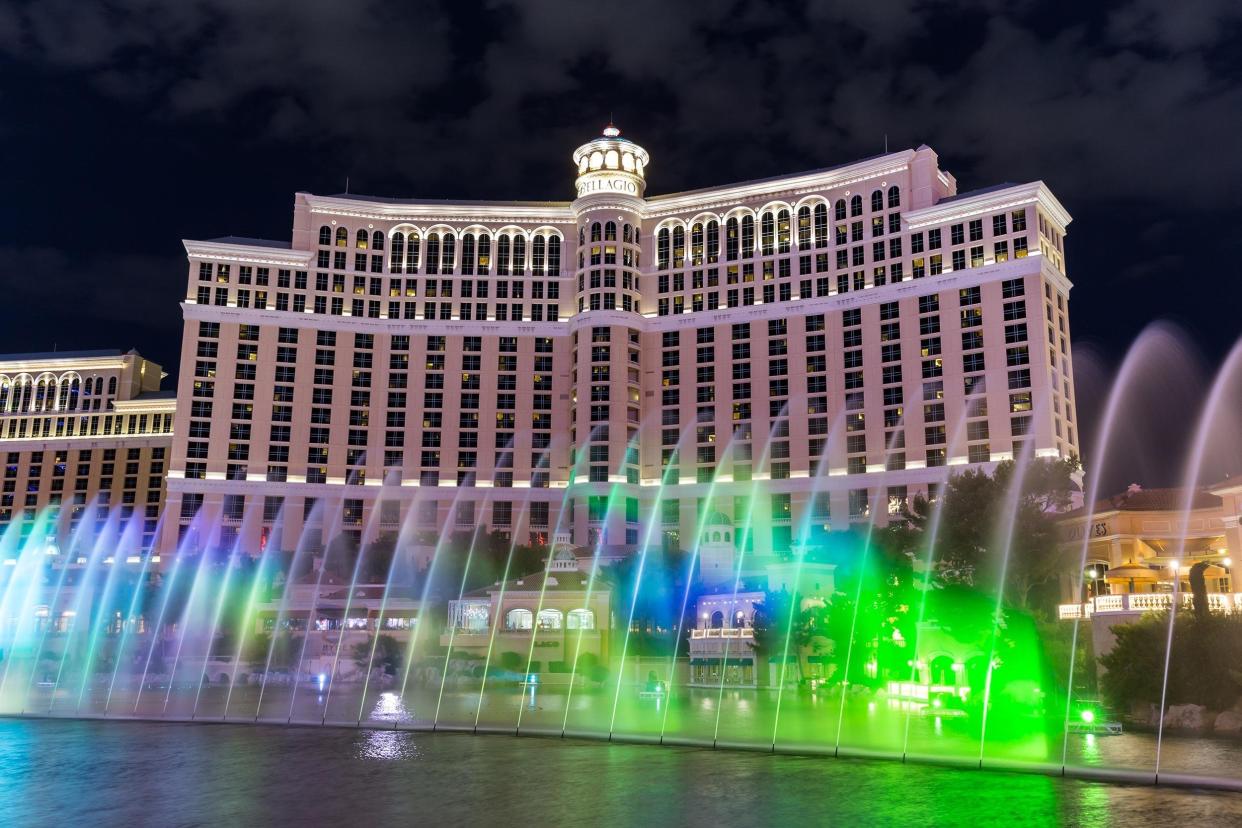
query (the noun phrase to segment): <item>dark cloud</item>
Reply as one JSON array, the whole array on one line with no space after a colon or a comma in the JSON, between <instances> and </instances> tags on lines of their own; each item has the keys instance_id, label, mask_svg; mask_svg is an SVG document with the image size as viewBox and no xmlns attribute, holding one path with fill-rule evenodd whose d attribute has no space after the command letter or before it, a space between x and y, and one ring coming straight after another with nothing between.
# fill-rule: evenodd
<instances>
[{"instance_id":1,"label":"dark cloud","mask_svg":"<svg viewBox=\"0 0 1242 828\"><path fill-rule=\"evenodd\" d=\"M1070 2L1066 0L858 0L582 3L557 0L445 0L438 2L215 0L100 2L37 0L0 5L0 101L12 115L0 128L16 213L1 275L21 299L0 309L0 350L45 347L58 298L83 290L89 303L73 310L76 337L114 345L116 323L140 322L152 341L145 349L174 365L185 271L179 240L232 233L287 238L293 191L339 192L348 175L354 192L427 197L570 198L569 153L611 114L652 153L652 192L664 192L835 164L893 148L929 143L965 189L1006 181L1045 179L1076 217L1068 238L1076 339L1111 365L1148 321L1165 315L1181 323L1216 360L1238 335L1239 279L1242 157L1234 148L1242 128L1242 5L1233 0Z\"/></svg>"}]
</instances>

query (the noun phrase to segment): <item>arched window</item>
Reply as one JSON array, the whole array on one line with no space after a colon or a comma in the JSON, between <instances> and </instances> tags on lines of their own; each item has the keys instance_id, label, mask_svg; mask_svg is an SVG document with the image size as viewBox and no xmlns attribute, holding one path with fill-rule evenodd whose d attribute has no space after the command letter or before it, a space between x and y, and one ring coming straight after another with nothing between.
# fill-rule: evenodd
<instances>
[{"instance_id":1,"label":"arched window","mask_svg":"<svg viewBox=\"0 0 1242 828\"><path fill-rule=\"evenodd\" d=\"M452 274L454 269L455 255L455 236L451 233L445 233L442 242L441 265L441 273L446 274Z\"/></svg>"},{"instance_id":2,"label":"arched window","mask_svg":"<svg viewBox=\"0 0 1242 828\"><path fill-rule=\"evenodd\" d=\"M330 246L332 243L332 230L330 226L324 224L319 231L319 245L324 246Z\"/></svg>"},{"instance_id":3,"label":"arched window","mask_svg":"<svg viewBox=\"0 0 1242 828\"><path fill-rule=\"evenodd\" d=\"M371 248L376 251L384 251L384 234L380 231L376 230L372 234Z\"/></svg>"},{"instance_id":4,"label":"arched window","mask_svg":"<svg viewBox=\"0 0 1242 828\"><path fill-rule=\"evenodd\" d=\"M657 269L668 269L670 260L670 231L668 227L664 227L658 232L657 239Z\"/></svg>"},{"instance_id":5,"label":"arched window","mask_svg":"<svg viewBox=\"0 0 1242 828\"><path fill-rule=\"evenodd\" d=\"M348 233L345 227L338 227L335 236L335 242L337 247L346 247L348 243Z\"/></svg>"},{"instance_id":6,"label":"arched window","mask_svg":"<svg viewBox=\"0 0 1242 828\"><path fill-rule=\"evenodd\" d=\"M835 202L834 209L834 220L840 221L847 219L847 209L845 199L840 199Z\"/></svg>"},{"instance_id":7,"label":"arched window","mask_svg":"<svg viewBox=\"0 0 1242 828\"><path fill-rule=\"evenodd\" d=\"M812 231L811 210L809 207L804 205L798 209L798 245L800 249L808 249L811 245L811 235Z\"/></svg>"},{"instance_id":8,"label":"arched window","mask_svg":"<svg viewBox=\"0 0 1242 828\"><path fill-rule=\"evenodd\" d=\"M50 377L46 376L42 376L37 379L35 384L34 401L33 411L37 412L42 412L48 410L52 405L54 393Z\"/></svg>"},{"instance_id":9,"label":"arched window","mask_svg":"<svg viewBox=\"0 0 1242 828\"><path fill-rule=\"evenodd\" d=\"M762 255L771 255L774 251L774 238L775 224L773 214L769 211L761 214L761 243Z\"/></svg>"},{"instance_id":10,"label":"arched window","mask_svg":"<svg viewBox=\"0 0 1242 828\"><path fill-rule=\"evenodd\" d=\"M438 233L432 233L428 235L427 244L427 252L428 256L427 261L426 272L433 275L439 273L440 241L440 237Z\"/></svg>"},{"instance_id":11,"label":"arched window","mask_svg":"<svg viewBox=\"0 0 1242 828\"><path fill-rule=\"evenodd\" d=\"M399 231L393 234L392 245L390 251L390 272L395 273L401 273L403 264L405 235Z\"/></svg>"},{"instance_id":12,"label":"arched window","mask_svg":"<svg viewBox=\"0 0 1242 828\"><path fill-rule=\"evenodd\" d=\"M359 229L356 233L355 247L358 249L368 249L369 245L369 235L367 231L363 229Z\"/></svg>"},{"instance_id":13,"label":"arched window","mask_svg":"<svg viewBox=\"0 0 1242 828\"><path fill-rule=\"evenodd\" d=\"M601 241L601 222L594 222L591 226L590 240L593 242Z\"/></svg>"},{"instance_id":14,"label":"arched window","mask_svg":"<svg viewBox=\"0 0 1242 828\"><path fill-rule=\"evenodd\" d=\"M755 250L755 237L754 216L747 215L742 218L741 225L741 253L742 257L747 258L753 257Z\"/></svg>"},{"instance_id":15,"label":"arched window","mask_svg":"<svg viewBox=\"0 0 1242 828\"><path fill-rule=\"evenodd\" d=\"M704 258L704 230L702 222L692 225L691 232L691 262L693 266L702 266Z\"/></svg>"},{"instance_id":16,"label":"arched window","mask_svg":"<svg viewBox=\"0 0 1242 828\"><path fill-rule=\"evenodd\" d=\"M0 377L0 412L6 411L9 403L11 390L11 385L6 378Z\"/></svg>"},{"instance_id":17,"label":"arched window","mask_svg":"<svg viewBox=\"0 0 1242 828\"><path fill-rule=\"evenodd\" d=\"M617 227L615 221L609 221L605 224L604 231L604 240L609 241L616 241L617 237Z\"/></svg>"},{"instance_id":18,"label":"arched window","mask_svg":"<svg viewBox=\"0 0 1242 828\"><path fill-rule=\"evenodd\" d=\"M551 276L558 276L561 268L561 239L557 236L551 236L548 240L548 259L546 271L546 275Z\"/></svg>"},{"instance_id":19,"label":"arched window","mask_svg":"<svg viewBox=\"0 0 1242 828\"><path fill-rule=\"evenodd\" d=\"M510 273L510 237L507 235L502 235L498 237L497 248L497 275L508 276Z\"/></svg>"},{"instance_id":20,"label":"arched window","mask_svg":"<svg viewBox=\"0 0 1242 828\"><path fill-rule=\"evenodd\" d=\"M534 275L538 276L542 276L544 271L545 261L546 241L544 236L536 236L533 241L532 246L532 270Z\"/></svg>"},{"instance_id":21,"label":"arched window","mask_svg":"<svg viewBox=\"0 0 1242 828\"><path fill-rule=\"evenodd\" d=\"M585 245L586 241L585 232L585 226L579 228L579 246Z\"/></svg>"},{"instance_id":22,"label":"arched window","mask_svg":"<svg viewBox=\"0 0 1242 828\"><path fill-rule=\"evenodd\" d=\"M791 244L791 233L790 220L791 218L789 210L781 209L777 216L777 248L779 253L786 253L790 252Z\"/></svg>"},{"instance_id":23,"label":"arched window","mask_svg":"<svg viewBox=\"0 0 1242 828\"><path fill-rule=\"evenodd\" d=\"M567 628L572 630L576 629L583 630L591 630L595 629L595 615L592 609L579 608L570 611L567 616Z\"/></svg>"},{"instance_id":24,"label":"arched window","mask_svg":"<svg viewBox=\"0 0 1242 828\"><path fill-rule=\"evenodd\" d=\"M108 382L108 389L107 393L109 397L115 397L117 390L117 383L118 381L116 376L110 376Z\"/></svg>"},{"instance_id":25,"label":"arched window","mask_svg":"<svg viewBox=\"0 0 1242 828\"><path fill-rule=\"evenodd\" d=\"M721 540L721 533L717 530L711 533L711 542L715 543L719 543Z\"/></svg>"},{"instance_id":26,"label":"arched window","mask_svg":"<svg viewBox=\"0 0 1242 828\"><path fill-rule=\"evenodd\" d=\"M420 234L416 231L412 231L409 235L407 243L407 249L405 261L405 273L414 273L418 270L420 255Z\"/></svg>"},{"instance_id":27,"label":"arched window","mask_svg":"<svg viewBox=\"0 0 1242 828\"><path fill-rule=\"evenodd\" d=\"M558 630L563 628L563 615L561 611L554 609L543 609L538 613L537 620L539 629L550 630Z\"/></svg>"},{"instance_id":28,"label":"arched window","mask_svg":"<svg viewBox=\"0 0 1242 828\"><path fill-rule=\"evenodd\" d=\"M78 408L78 404L81 385L81 381L79 377L75 377L69 382L68 391L67 409L70 411L76 411Z\"/></svg>"},{"instance_id":29,"label":"arched window","mask_svg":"<svg viewBox=\"0 0 1242 828\"><path fill-rule=\"evenodd\" d=\"M626 223L623 227L623 243L631 243L632 228L630 224Z\"/></svg>"},{"instance_id":30,"label":"arched window","mask_svg":"<svg viewBox=\"0 0 1242 828\"><path fill-rule=\"evenodd\" d=\"M860 195L855 195L851 198L850 207L850 213L852 217L861 216L863 211L863 203Z\"/></svg>"},{"instance_id":31,"label":"arched window","mask_svg":"<svg viewBox=\"0 0 1242 828\"><path fill-rule=\"evenodd\" d=\"M881 190L877 189L871 194L870 205L872 211L882 211L884 208L884 198Z\"/></svg>"},{"instance_id":32,"label":"arched window","mask_svg":"<svg viewBox=\"0 0 1242 828\"><path fill-rule=\"evenodd\" d=\"M512 275L519 276L525 274L526 264L526 239L520 235L513 236L513 247L511 271Z\"/></svg>"},{"instance_id":33,"label":"arched window","mask_svg":"<svg viewBox=\"0 0 1242 828\"><path fill-rule=\"evenodd\" d=\"M708 222L706 226L706 256L708 264L716 264L719 260L719 225L717 221L713 219Z\"/></svg>"},{"instance_id":34,"label":"arched window","mask_svg":"<svg viewBox=\"0 0 1242 828\"><path fill-rule=\"evenodd\" d=\"M734 613L733 624L734 628L743 628L746 624L746 618L744 612L739 610Z\"/></svg>"},{"instance_id":35,"label":"arched window","mask_svg":"<svg viewBox=\"0 0 1242 828\"><path fill-rule=\"evenodd\" d=\"M957 677L953 668L953 659L947 656L941 655L932 659L929 664L929 674L928 679L929 683L940 685L955 685Z\"/></svg>"},{"instance_id":36,"label":"arched window","mask_svg":"<svg viewBox=\"0 0 1242 828\"><path fill-rule=\"evenodd\" d=\"M723 627L724 619L723 613L720 611L716 611L711 614L710 625L711 628L719 628Z\"/></svg>"},{"instance_id":37,"label":"arched window","mask_svg":"<svg viewBox=\"0 0 1242 828\"><path fill-rule=\"evenodd\" d=\"M505 617L505 628L509 630L530 630L533 625L533 614L529 609L517 608L509 611Z\"/></svg>"},{"instance_id":38,"label":"arched window","mask_svg":"<svg viewBox=\"0 0 1242 828\"><path fill-rule=\"evenodd\" d=\"M889 187L887 195L887 205L890 209L900 207L900 192L898 186L894 185Z\"/></svg>"},{"instance_id":39,"label":"arched window","mask_svg":"<svg viewBox=\"0 0 1242 828\"><path fill-rule=\"evenodd\" d=\"M462 251L461 273L464 275L474 275L475 269L475 237L473 233L468 233L463 236Z\"/></svg>"},{"instance_id":40,"label":"arched window","mask_svg":"<svg viewBox=\"0 0 1242 828\"><path fill-rule=\"evenodd\" d=\"M828 209L826 203L819 203L814 210L814 222L815 244L816 248L823 248L828 246L828 219L827 215Z\"/></svg>"},{"instance_id":41,"label":"arched window","mask_svg":"<svg viewBox=\"0 0 1242 828\"><path fill-rule=\"evenodd\" d=\"M480 234L478 241L477 271L479 275L487 275L490 273L491 251L491 237L485 234Z\"/></svg>"},{"instance_id":42,"label":"arched window","mask_svg":"<svg viewBox=\"0 0 1242 828\"><path fill-rule=\"evenodd\" d=\"M672 237L672 266L675 268L684 266L685 257L685 228L679 225L673 228Z\"/></svg>"},{"instance_id":43,"label":"arched window","mask_svg":"<svg viewBox=\"0 0 1242 828\"><path fill-rule=\"evenodd\" d=\"M731 262L739 258L739 220L735 217L727 219L726 224L726 260Z\"/></svg>"}]
</instances>

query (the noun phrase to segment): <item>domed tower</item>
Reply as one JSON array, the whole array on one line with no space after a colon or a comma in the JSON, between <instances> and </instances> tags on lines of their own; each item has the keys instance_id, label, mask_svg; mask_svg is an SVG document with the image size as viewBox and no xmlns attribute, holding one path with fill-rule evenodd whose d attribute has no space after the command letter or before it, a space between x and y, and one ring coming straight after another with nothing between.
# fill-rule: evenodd
<instances>
[{"instance_id":1,"label":"domed tower","mask_svg":"<svg viewBox=\"0 0 1242 828\"><path fill-rule=\"evenodd\" d=\"M643 148L623 137L617 127L609 123L601 135L574 150L577 198L573 203L577 234L575 343L574 426L571 443L577 461L574 482L581 486L575 516L575 537L597 547L636 547L639 535L638 510L640 462L637 436L641 417L641 343L638 322L642 313L639 277L641 259L643 198L649 155ZM612 491L619 484L625 493Z\"/></svg>"},{"instance_id":2,"label":"domed tower","mask_svg":"<svg viewBox=\"0 0 1242 828\"><path fill-rule=\"evenodd\" d=\"M698 548L700 579L705 586L709 587L733 581L736 575L735 564L734 528L731 519L719 511L708 514L705 520L698 541Z\"/></svg>"}]
</instances>

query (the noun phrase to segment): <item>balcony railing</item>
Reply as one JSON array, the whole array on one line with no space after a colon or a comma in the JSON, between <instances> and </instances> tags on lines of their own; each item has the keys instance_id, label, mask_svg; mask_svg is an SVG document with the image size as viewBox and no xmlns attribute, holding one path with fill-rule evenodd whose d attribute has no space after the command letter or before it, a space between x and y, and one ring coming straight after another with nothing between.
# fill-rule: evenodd
<instances>
[{"instance_id":1,"label":"balcony railing","mask_svg":"<svg viewBox=\"0 0 1242 828\"><path fill-rule=\"evenodd\" d=\"M1091 617L1098 614L1134 613L1167 611L1173 606L1173 593L1133 593L1097 596L1086 602L1059 605L1058 617L1062 620L1071 620ZM1242 610L1242 593L1208 593L1209 611L1223 613ZM1179 608L1188 609L1193 607L1193 594L1186 592L1178 594Z\"/></svg>"},{"instance_id":2,"label":"balcony railing","mask_svg":"<svg viewBox=\"0 0 1242 828\"><path fill-rule=\"evenodd\" d=\"M706 628L702 629L693 629L690 636L694 639L723 638L753 638L753 629L749 628Z\"/></svg>"}]
</instances>

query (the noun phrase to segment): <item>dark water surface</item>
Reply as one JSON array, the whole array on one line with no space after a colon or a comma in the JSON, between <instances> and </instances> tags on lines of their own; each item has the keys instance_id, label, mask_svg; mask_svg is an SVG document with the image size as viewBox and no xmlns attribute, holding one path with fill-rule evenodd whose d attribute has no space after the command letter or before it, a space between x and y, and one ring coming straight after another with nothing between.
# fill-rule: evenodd
<instances>
[{"instance_id":1,"label":"dark water surface","mask_svg":"<svg viewBox=\"0 0 1242 828\"><path fill-rule=\"evenodd\" d=\"M531 825L744 825L749 827L811 825L1051 825L1112 826L1152 824L1242 825L1242 794L1105 784L1033 775L978 772L878 761L818 758L523 737L262 726L126 722L0 720L0 825L197 826L327 825L356 828L385 825L485 825L503 828Z\"/></svg>"}]
</instances>

